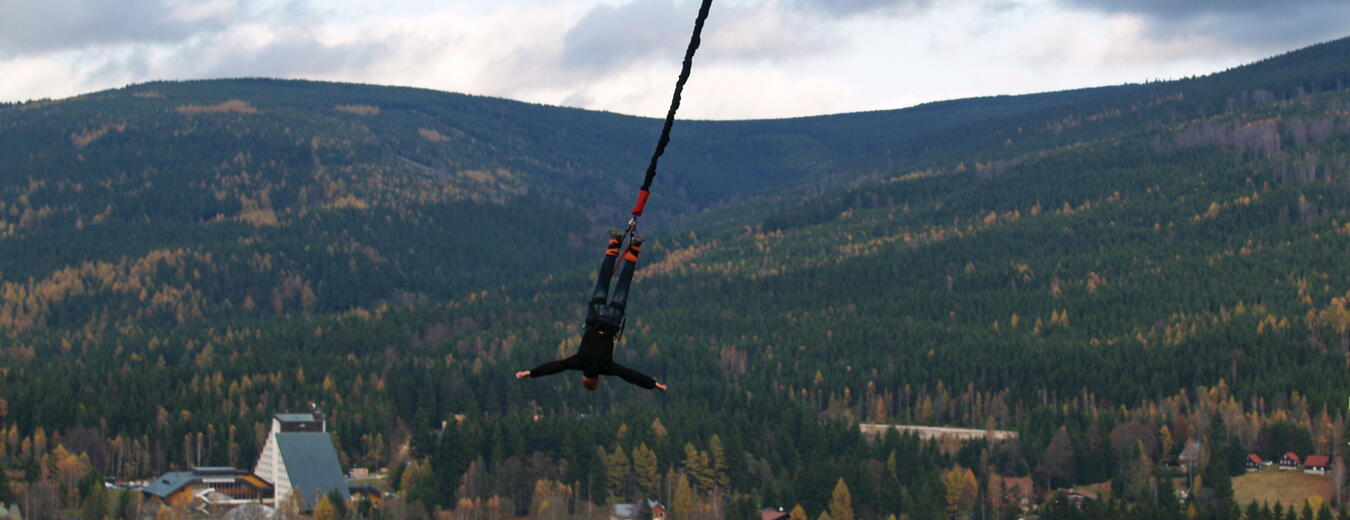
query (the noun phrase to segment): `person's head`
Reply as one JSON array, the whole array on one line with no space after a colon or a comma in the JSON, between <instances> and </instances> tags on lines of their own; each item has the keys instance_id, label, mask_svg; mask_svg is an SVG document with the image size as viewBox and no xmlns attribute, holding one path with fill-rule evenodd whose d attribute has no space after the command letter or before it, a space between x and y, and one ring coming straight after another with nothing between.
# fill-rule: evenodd
<instances>
[{"instance_id":1,"label":"person's head","mask_svg":"<svg viewBox=\"0 0 1350 520\"><path fill-rule=\"evenodd\" d=\"M584 387L588 390L593 391L597 389L599 385L600 381L598 377L583 376L582 381Z\"/></svg>"}]
</instances>

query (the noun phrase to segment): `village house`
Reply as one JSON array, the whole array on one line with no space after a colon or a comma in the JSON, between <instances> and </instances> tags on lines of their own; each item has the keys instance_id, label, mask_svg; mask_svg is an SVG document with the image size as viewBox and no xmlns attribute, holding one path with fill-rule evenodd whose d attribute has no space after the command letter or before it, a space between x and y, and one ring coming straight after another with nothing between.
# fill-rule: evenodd
<instances>
[{"instance_id":1,"label":"village house","mask_svg":"<svg viewBox=\"0 0 1350 520\"><path fill-rule=\"evenodd\" d=\"M1280 470L1298 470L1301 466L1301 461L1298 455L1292 452L1286 452L1280 459L1279 464Z\"/></svg>"},{"instance_id":2,"label":"village house","mask_svg":"<svg viewBox=\"0 0 1350 520\"><path fill-rule=\"evenodd\" d=\"M1264 461L1256 454L1253 453L1248 455L1245 464L1246 471L1250 472L1259 471L1264 468Z\"/></svg>"},{"instance_id":3,"label":"village house","mask_svg":"<svg viewBox=\"0 0 1350 520\"><path fill-rule=\"evenodd\" d=\"M647 499L647 506L650 513L651 520L666 520L668 513L665 507L656 500L654 499Z\"/></svg>"},{"instance_id":4,"label":"village house","mask_svg":"<svg viewBox=\"0 0 1350 520\"><path fill-rule=\"evenodd\" d=\"M1182 469L1187 473L1192 473L1200 466L1203 461L1203 446L1201 442L1197 441L1189 441L1186 446L1178 457L1178 462Z\"/></svg>"},{"instance_id":5,"label":"village house","mask_svg":"<svg viewBox=\"0 0 1350 520\"><path fill-rule=\"evenodd\" d=\"M1070 503L1075 505L1081 508L1083 503L1090 500L1095 502L1099 498L1097 494L1091 491L1074 488L1061 491Z\"/></svg>"},{"instance_id":6,"label":"village house","mask_svg":"<svg viewBox=\"0 0 1350 520\"><path fill-rule=\"evenodd\" d=\"M610 520L639 520L642 515L640 503L625 503L613 504L611 507ZM649 519L654 520L665 520L668 515L666 508L654 499L647 499L645 504Z\"/></svg>"},{"instance_id":7,"label":"village house","mask_svg":"<svg viewBox=\"0 0 1350 520\"><path fill-rule=\"evenodd\" d=\"M1024 512L1028 512L1032 509L1036 502L1036 498L1033 483L1030 477L1005 477L1003 480L1003 499L1005 503L1009 503L1017 505Z\"/></svg>"},{"instance_id":8,"label":"village house","mask_svg":"<svg viewBox=\"0 0 1350 520\"><path fill-rule=\"evenodd\" d=\"M1331 466L1330 457L1326 455L1309 455L1304 462L1304 473L1324 475L1329 471Z\"/></svg>"}]
</instances>

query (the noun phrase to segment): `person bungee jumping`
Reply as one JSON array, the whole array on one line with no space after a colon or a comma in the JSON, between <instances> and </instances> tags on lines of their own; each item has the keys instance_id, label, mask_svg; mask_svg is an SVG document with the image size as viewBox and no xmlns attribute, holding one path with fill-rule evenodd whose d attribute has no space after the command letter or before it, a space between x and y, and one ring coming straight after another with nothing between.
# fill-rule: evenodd
<instances>
[{"instance_id":1,"label":"person bungee jumping","mask_svg":"<svg viewBox=\"0 0 1350 520\"><path fill-rule=\"evenodd\" d=\"M626 304L643 238L633 236L622 256L624 261L612 297L609 297L609 286L625 234L616 231L612 231L601 266L594 293L589 303L584 333L577 353L570 357L545 363L531 370L520 371L515 374L517 379L548 376L567 370L577 370L583 372L582 383L587 390L596 390L600 382L599 375L617 376L632 384L645 388L666 391L668 387L647 375L612 361L614 343L624 324Z\"/></svg>"}]
</instances>

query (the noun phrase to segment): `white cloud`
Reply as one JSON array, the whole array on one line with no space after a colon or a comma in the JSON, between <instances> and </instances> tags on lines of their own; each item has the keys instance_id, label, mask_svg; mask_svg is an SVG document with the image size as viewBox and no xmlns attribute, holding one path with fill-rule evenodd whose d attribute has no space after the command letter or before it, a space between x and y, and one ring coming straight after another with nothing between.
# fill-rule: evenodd
<instances>
[{"instance_id":1,"label":"white cloud","mask_svg":"<svg viewBox=\"0 0 1350 520\"><path fill-rule=\"evenodd\" d=\"M0 99L11 100L22 100L67 97L81 92L72 86L79 84L78 78L72 75L70 68L62 64L60 60L49 57L20 57L0 62L0 77L7 78L0 82Z\"/></svg>"},{"instance_id":2,"label":"white cloud","mask_svg":"<svg viewBox=\"0 0 1350 520\"><path fill-rule=\"evenodd\" d=\"M94 0L49 0L41 10L74 8L94 1L92 13L56 20L0 21L0 56L0 100L58 97L142 81L230 76L270 76L414 86L653 116L664 115L697 5L697 0L462 0L455 2L408 0L381 6L353 0L129 0L123 12L110 12ZM1204 30L1220 16L1208 11L1188 17L1192 31L1159 36L1159 17L1141 8L1115 10L1102 7L1103 0L864 0L846 5L827 0L720 0L713 8L680 116L714 118L771 117L886 108L967 96L1033 92L1204 74L1294 48L1231 44L1227 30ZM1307 11L1324 0L1300 0L1300 16L1274 23L1282 34L1308 17ZM1327 7L1332 16L1345 10Z\"/></svg>"},{"instance_id":3,"label":"white cloud","mask_svg":"<svg viewBox=\"0 0 1350 520\"><path fill-rule=\"evenodd\" d=\"M847 82L824 75L815 74L811 75L793 74L771 65L744 66L716 65L699 70L699 78L691 80L684 93L680 116L687 118L720 118L739 119L788 117L859 110L859 100L856 96L856 89ZM661 110L668 108L672 78L667 77L665 85L654 85L652 97L663 100Z\"/></svg>"},{"instance_id":4,"label":"white cloud","mask_svg":"<svg viewBox=\"0 0 1350 520\"><path fill-rule=\"evenodd\" d=\"M169 12L169 18L182 22L196 22L208 19L223 17L240 11L241 7L236 0L177 0L166 6Z\"/></svg>"}]
</instances>

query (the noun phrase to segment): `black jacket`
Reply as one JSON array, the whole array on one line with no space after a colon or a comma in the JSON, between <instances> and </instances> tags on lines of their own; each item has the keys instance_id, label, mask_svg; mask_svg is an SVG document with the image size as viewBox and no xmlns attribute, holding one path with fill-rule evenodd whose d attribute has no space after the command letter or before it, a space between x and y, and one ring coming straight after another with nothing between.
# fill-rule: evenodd
<instances>
[{"instance_id":1,"label":"black jacket","mask_svg":"<svg viewBox=\"0 0 1350 520\"><path fill-rule=\"evenodd\" d=\"M592 312L592 319L587 320L587 325L577 353L570 357L545 363L531 370L530 377L539 377L556 374L565 370L581 370L586 377L594 378L603 375L617 376L632 384L648 389L655 388L656 380L638 371L613 362L614 336L619 330L614 318L621 320L623 315L609 316L605 313L597 315Z\"/></svg>"}]
</instances>

